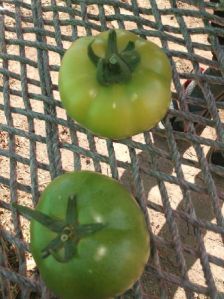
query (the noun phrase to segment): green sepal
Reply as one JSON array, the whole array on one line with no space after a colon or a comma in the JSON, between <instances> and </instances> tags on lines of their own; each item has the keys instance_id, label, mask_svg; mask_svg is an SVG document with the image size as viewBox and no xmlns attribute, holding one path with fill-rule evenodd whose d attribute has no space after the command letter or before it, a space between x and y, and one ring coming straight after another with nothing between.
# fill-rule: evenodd
<instances>
[{"instance_id":1,"label":"green sepal","mask_svg":"<svg viewBox=\"0 0 224 299\"><path fill-rule=\"evenodd\" d=\"M51 240L49 244L43 249L42 249L41 253L42 251L42 258L46 258L51 254L56 251L61 249L64 243L61 240L61 238L59 234L55 239Z\"/></svg>"},{"instance_id":2,"label":"green sepal","mask_svg":"<svg viewBox=\"0 0 224 299\"><path fill-rule=\"evenodd\" d=\"M65 219L63 220L58 220L43 213L37 210L33 210L27 207L23 206L13 203L12 206L17 209L19 213L20 213L29 220L33 219L40 223L46 227L53 232L58 234L57 236L49 242L47 246L41 250L42 258L46 258L51 255L59 262L63 263L67 262L74 257L77 253L77 245L80 239L84 238L104 228L106 225L101 223L79 224L78 220L77 197L74 195L68 197Z\"/></svg>"},{"instance_id":3,"label":"green sepal","mask_svg":"<svg viewBox=\"0 0 224 299\"><path fill-rule=\"evenodd\" d=\"M88 57L97 68L96 73L97 73L96 77L99 83L105 86L110 85L116 83L124 83L129 81L132 77L132 73L140 61L140 57L139 53L135 49L135 44L133 41L129 41L125 49L120 52L118 51L117 42L117 35L115 30L110 30L108 37L107 49L106 50L105 57L100 57L95 54L92 47L94 40L88 46Z\"/></svg>"},{"instance_id":4,"label":"green sepal","mask_svg":"<svg viewBox=\"0 0 224 299\"><path fill-rule=\"evenodd\" d=\"M55 219L37 210L35 210L31 209L31 208L16 204L17 203L12 203L12 206L17 209L19 213L29 220L35 219L33 220L35 220L52 231L58 233L62 231L64 227L65 223L63 221Z\"/></svg>"},{"instance_id":5,"label":"green sepal","mask_svg":"<svg viewBox=\"0 0 224 299\"><path fill-rule=\"evenodd\" d=\"M78 222L77 217L78 219L77 206L77 202L76 197L77 196L73 195L69 197L67 205L66 214L66 225L74 225Z\"/></svg>"},{"instance_id":6,"label":"green sepal","mask_svg":"<svg viewBox=\"0 0 224 299\"><path fill-rule=\"evenodd\" d=\"M99 62L100 58L100 57L97 56L94 52L92 48L93 40L88 46L87 50L88 56L92 62L93 62L96 67Z\"/></svg>"}]
</instances>

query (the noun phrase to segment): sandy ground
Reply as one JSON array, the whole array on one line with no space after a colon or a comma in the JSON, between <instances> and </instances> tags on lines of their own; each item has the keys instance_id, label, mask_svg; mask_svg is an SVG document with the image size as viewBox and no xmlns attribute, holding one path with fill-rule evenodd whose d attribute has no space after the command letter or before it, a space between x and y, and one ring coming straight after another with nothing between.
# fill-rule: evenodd
<instances>
[{"instance_id":1,"label":"sandy ground","mask_svg":"<svg viewBox=\"0 0 224 299\"><path fill-rule=\"evenodd\" d=\"M148 154L139 150L138 156L145 193L150 201L158 205L162 205L161 197L156 180L145 174L149 171ZM216 223L212 212L211 201L208 195L191 192L191 196L197 216L201 219ZM149 208L149 215L153 233L166 240L171 239L164 215ZM204 241L208 253L217 257L224 259L224 250L220 235L210 232L204 232ZM186 253L187 268L190 280L201 285L206 285L200 260ZM162 267L165 271L178 275L178 268L173 250L161 249L159 253ZM205 186L201 169L186 163L182 165L185 180L198 186ZM178 211L183 210L183 195L178 185L165 182L172 208ZM177 222L183 244L195 249L197 245L193 231L188 229L185 222L178 220ZM30 166L18 162L16 166L18 183L30 186ZM29 159L30 155L29 150L30 145L27 138L16 136L16 154ZM192 161L198 161L194 148L189 144L178 143L178 148L182 157ZM131 162L128 147L122 144L114 143L116 158L124 162ZM154 295L159 295L158 286L155 278L149 275L144 275L145 292ZM211 263L211 268L218 290L224 291L223 269ZM157 162L159 171L176 177L174 166L171 162L160 157ZM61 149L63 168L67 171L74 170L73 155L69 150ZM133 185L132 176L130 172L120 167L118 171L121 182L133 192ZM36 142L36 153L38 162L49 164L46 145ZM13 124L15 128L28 131L28 125L26 116L13 113ZM10 213L0 208L1 222L3 228L13 232L13 227L11 222ZM38 168L38 182L40 192L50 181L49 172ZM0 155L0 175L9 179L10 175L9 166L9 158ZM170 284L168 288L169 298L181 299L185 298L183 289ZM190 72L192 68L191 62L183 59L175 58L176 65L179 72ZM44 121L34 119L35 135L46 136ZM105 140L95 137L96 151L104 155L108 154ZM71 142L70 133L66 127L59 125L60 138L61 142ZM88 157L81 155L81 161L82 169L94 170L94 162ZM18 201L31 206L31 195L18 190ZM0 149L7 150L9 135L5 132L0 130ZM24 108L23 99L19 96L11 95L10 99L12 107ZM78 140L80 148L89 150L89 145L86 135L78 132ZM166 140L154 135L153 142L158 148L168 151ZM34 99L30 99L33 111L43 113L43 102ZM35 48L25 47L26 57L37 62L37 52ZM189 27L203 27L202 21L196 18L188 17L186 21ZM38 69L27 65L28 77L39 81ZM0 184L1 199L8 202L10 196L8 187ZM178 26L175 16L162 16L163 24ZM19 62L9 60L9 71L19 74L20 70ZM216 138L214 129L207 127L201 135L212 140ZM29 242L28 222L21 217L21 222L25 240ZM53 52L49 52L50 64L59 65L61 57ZM21 88L21 82L10 77L10 88L20 92ZM28 254L27 259L28 276L36 266L32 258ZM214 175L214 180L218 190L223 192L223 178ZM7 45L8 54L19 55L19 48L14 45ZM207 35L195 35L191 38L195 41L207 43ZM157 1L157 5L162 9L171 7L168 0ZM30 92L40 95L41 91L39 87L29 84L28 88ZM101 171L106 174L110 174L110 167L105 163L100 163ZM183 51L188 51L184 47L169 43L169 48ZM57 108L57 117L67 119L63 109ZM70 35L72 30L69 26L65 26L61 28L63 34ZM15 26L15 20L7 17L4 22L9 26ZM35 40L35 35L31 33L25 33L24 40ZM54 84L57 84L58 72L51 72L51 78ZM136 29L136 24L132 22L126 22L126 29ZM6 124L4 112L0 109L0 123ZM149 1L140 0L138 4L142 7L149 7ZM98 10L94 4L88 8L92 14L97 14ZM109 15L113 13L113 8L105 5L105 13ZM43 18L50 20L54 15L50 12L45 12ZM210 58L210 53L197 50L197 54ZM136 141L144 143L143 136L139 135L134 137ZM7 32L7 38L17 38L16 33ZM52 45L56 45L55 39L47 37L47 42ZM84 29L80 26L78 30L80 35L85 35ZM207 297L195 293L195 298L202 299ZM109 27L117 27L117 22L111 21ZM67 19L68 15L60 13L60 19ZM186 4L178 3L183 8L193 8ZM27 16L31 15L29 11L22 9L23 14ZM31 27L30 23L23 22L23 27ZM56 100L59 100L59 95L55 90L54 95ZM160 45L159 38L150 39ZM70 42L63 42L64 47L68 48ZM44 0L42 5L49 5L50 1ZM203 146L204 153L208 153L208 147ZM144 18L153 20L153 17L144 15ZM45 26L49 31L54 29L50 26ZM65 5L63 1L56 2L61 5ZM121 13L130 13L121 9ZM0 104L4 103L1 95ZM0 85L2 85L2 77L0 76ZM11 5L5 6L12 10Z\"/></svg>"}]
</instances>

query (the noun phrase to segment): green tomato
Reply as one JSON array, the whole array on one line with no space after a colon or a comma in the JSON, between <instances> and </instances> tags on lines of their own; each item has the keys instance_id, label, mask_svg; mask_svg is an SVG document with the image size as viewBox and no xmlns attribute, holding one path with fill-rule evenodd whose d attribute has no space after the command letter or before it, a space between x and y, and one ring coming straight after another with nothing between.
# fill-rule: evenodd
<instances>
[{"instance_id":1,"label":"green tomato","mask_svg":"<svg viewBox=\"0 0 224 299\"><path fill-rule=\"evenodd\" d=\"M108 299L124 292L131 287L140 278L149 257L149 236L143 214L132 195L117 181L98 173L87 171L81 171L64 174L58 177L50 183L44 191L34 211L23 207L20 212L24 213L24 209L30 211L31 223L31 252L40 271L41 276L49 288L57 295L64 299Z\"/></svg>"},{"instance_id":2,"label":"green tomato","mask_svg":"<svg viewBox=\"0 0 224 299\"><path fill-rule=\"evenodd\" d=\"M70 117L94 133L103 137L114 139L119 139L129 137L147 130L155 126L165 115L170 104L171 96L170 86L171 84L171 67L168 59L164 52L155 44L136 35L126 30L110 30L99 34L95 37L91 36L83 37L76 40L66 52L63 58L59 74L59 91L63 105Z\"/></svg>"}]
</instances>

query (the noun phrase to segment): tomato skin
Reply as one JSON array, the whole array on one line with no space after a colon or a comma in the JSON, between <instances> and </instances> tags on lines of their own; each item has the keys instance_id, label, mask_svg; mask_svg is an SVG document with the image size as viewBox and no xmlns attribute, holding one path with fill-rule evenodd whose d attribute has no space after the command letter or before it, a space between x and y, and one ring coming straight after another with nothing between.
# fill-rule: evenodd
<instances>
[{"instance_id":1,"label":"tomato skin","mask_svg":"<svg viewBox=\"0 0 224 299\"><path fill-rule=\"evenodd\" d=\"M102 223L106 226L101 230L80 240L77 246L77 251L72 259L65 263L60 263L51 255L44 259L41 256L41 250L54 238L56 234L33 219L31 222L31 251L39 269L42 277L48 287L57 295L64 299L109 299L125 291L133 285L142 273L149 257L149 237L143 215L135 200L131 195L121 184L114 180L101 174L87 171L81 171L64 174L52 181L45 190L42 195L36 209L54 218L63 219L66 212L67 202L70 195L77 195L77 200L78 220L80 224L93 223Z\"/></svg>"},{"instance_id":2,"label":"tomato skin","mask_svg":"<svg viewBox=\"0 0 224 299\"><path fill-rule=\"evenodd\" d=\"M114 139L119 139L129 137L152 128L163 118L169 108L171 97L170 84L171 86L171 67L167 57L163 51L155 44L147 40L145 40L130 32L125 30L116 30L117 38L117 44L120 51L132 40L135 44L135 48L140 56L140 62L134 70L131 79L127 82L118 83L104 86L97 81L96 67L88 57L88 45L92 42L93 51L102 57L105 55L109 31L101 33L94 37L83 37L76 40L66 52L63 58L59 74L59 91L63 105L70 117L94 133L103 137Z\"/></svg>"}]
</instances>

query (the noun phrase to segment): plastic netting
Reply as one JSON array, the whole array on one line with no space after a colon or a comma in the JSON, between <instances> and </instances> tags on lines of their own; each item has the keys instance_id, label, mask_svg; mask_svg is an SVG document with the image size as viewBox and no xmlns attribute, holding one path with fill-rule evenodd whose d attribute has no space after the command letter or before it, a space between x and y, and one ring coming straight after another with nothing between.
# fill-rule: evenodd
<instances>
[{"instance_id":1,"label":"plastic netting","mask_svg":"<svg viewBox=\"0 0 224 299\"><path fill-rule=\"evenodd\" d=\"M224 220L223 211L224 189L223 183L224 171L222 163L216 163L211 158L211 151L224 150L224 92L223 85L224 59L222 43L224 20L217 12L223 8L223 1L219 1L129 0L87 0L83 1L69 0L0 0L0 198L0 298L54 298L42 281L29 250L29 223L10 206L13 201L34 207L38 201L40 193L51 180L65 171L87 169L103 173L120 181L134 194L146 217L151 238L151 257L143 275L133 288L119 298L224 298ZM124 28L153 41L163 48L170 60L173 71L172 100L179 105L172 106L163 122L148 132L120 141L107 140L95 136L68 118L61 104L57 86L58 72L61 59L71 42L81 36L92 35L110 28ZM174 120L183 125L184 129L176 128Z\"/></svg>"}]
</instances>

